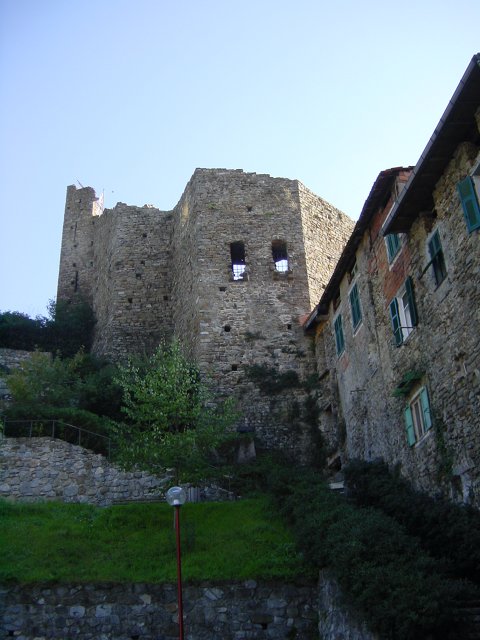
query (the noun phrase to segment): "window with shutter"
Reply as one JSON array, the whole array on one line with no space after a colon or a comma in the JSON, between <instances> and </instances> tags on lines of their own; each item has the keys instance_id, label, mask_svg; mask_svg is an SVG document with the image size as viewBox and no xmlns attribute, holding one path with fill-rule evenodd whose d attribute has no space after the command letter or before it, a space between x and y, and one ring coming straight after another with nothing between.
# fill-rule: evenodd
<instances>
[{"instance_id":1,"label":"window with shutter","mask_svg":"<svg viewBox=\"0 0 480 640\"><path fill-rule=\"evenodd\" d=\"M389 307L390 311L390 316L396 345L399 346L403 343L403 337L400 320L398 304L396 297L391 302Z\"/></svg>"},{"instance_id":2,"label":"window with shutter","mask_svg":"<svg viewBox=\"0 0 480 640\"><path fill-rule=\"evenodd\" d=\"M350 292L349 296L351 311L353 329L356 330L360 324L362 320L362 316L359 297L358 288L355 283Z\"/></svg>"},{"instance_id":3,"label":"window with shutter","mask_svg":"<svg viewBox=\"0 0 480 640\"><path fill-rule=\"evenodd\" d=\"M424 427L425 431L431 428L432 424L429 399L427 390L424 386L420 392L420 399L422 407Z\"/></svg>"},{"instance_id":4,"label":"window with shutter","mask_svg":"<svg viewBox=\"0 0 480 640\"><path fill-rule=\"evenodd\" d=\"M430 262L432 266L435 280L437 287L441 284L445 278L447 273L445 263L443 251L438 231L437 229L432 236L428 243L428 247L431 260Z\"/></svg>"},{"instance_id":5,"label":"window with shutter","mask_svg":"<svg viewBox=\"0 0 480 640\"><path fill-rule=\"evenodd\" d=\"M407 327L411 329L410 330L418 324L418 318L415 300L412 277L408 276L405 282L405 289L406 297L408 308L408 315L405 310L405 319Z\"/></svg>"},{"instance_id":6,"label":"window with shutter","mask_svg":"<svg viewBox=\"0 0 480 640\"><path fill-rule=\"evenodd\" d=\"M474 182L471 176L468 176L458 184L457 187L461 201L468 231L470 232L480 227L480 208Z\"/></svg>"},{"instance_id":7,"label":"window with shutter","mask_svg":"<svg viewBox=\"0 0 480 640\"><path fill-rule=\"evenodd\" d=\"M335 335L336 349L337 355L341 355L344 351L345 347L343 330L342 321L342 317L340 313L336 318L334 322L334 329Z\"/></svg>"},{"instance_id":8,"label":"window with shutter","mask_svg":"<svg viewBox=\"0 0 480 640\"><path fill-rule=\"evenodd\" d=\"M399 234L395 233L385 235L385 239L387 254L388 262L391 263L399 251L401 243Z\"/></svg>"},{"instance_id":9,"label":"window with shutter","mask_svg":"<svg viewBox=\"0 0 480 640\"><path fill-rule=\"evenodd\" d=\"M410 407L411 406L407 406L404 413L406 430L407 437L407 441L410 446L412 446L415 444L416 440L412 414Z\"/></svg>"},{"instance_id":10,"label":"window with shutter","mask_svg":"<svg viewBox=\"0 0 480 640\"><path fill-rule=\"evenodd\" d=\"M408 337L418 323L418 317L412 279L410 275L405 281L403 286L399 291L396 296L390 303L389 307L391 323L394 335L396 346L400 346Z\"/></svg>"},{"instance_id":11,"label":"window with shutter","mask_svg":"<svg viewBox=\"0 0 480 640\"><path fill-rule=\"evenodd\" d=\"M427 431L432 427L432 423L429 399L427 388L422 386L411 399L405 408L404 414L406 431L408 444L412 446L426 435Z\"/></svg>"}]
</instances>

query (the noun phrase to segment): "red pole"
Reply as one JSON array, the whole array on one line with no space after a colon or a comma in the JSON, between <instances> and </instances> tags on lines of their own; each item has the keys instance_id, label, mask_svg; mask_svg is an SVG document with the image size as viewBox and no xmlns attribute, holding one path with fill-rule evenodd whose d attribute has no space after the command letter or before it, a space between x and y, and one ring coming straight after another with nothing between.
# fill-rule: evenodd
<instances>
[{"instance_id":1,"label":"red pole","mask_svg":"<svg viewBox=\"0 0 480 640\"><path fill-rule=\"evenodd\" d=\"M175 524L176 534L177 556L177 572L178 610L179 632L179 640L184 640L183 611L182 585L181 566L181 551L180 528L180 505L175 505Z\"/></svg>"}]
</instances>

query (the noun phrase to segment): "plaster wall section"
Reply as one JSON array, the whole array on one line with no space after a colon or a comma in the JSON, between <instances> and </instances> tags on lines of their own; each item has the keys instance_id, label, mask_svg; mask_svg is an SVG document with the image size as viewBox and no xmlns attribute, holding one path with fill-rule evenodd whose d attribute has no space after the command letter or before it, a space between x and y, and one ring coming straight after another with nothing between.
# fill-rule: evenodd
<instances>
[{"instance_id":1,"label":"plaster wall section","mask_svg":"<svg viewBox=\"0 0 480 640\"><path fill-rule=\"evenodd\" d=\"M92 288L95 269L93 243L95 223L98 219L99 210L94 189L90 187L77 189L74 185L69 185L67 189L62 238L57 298L68 301L82 299L92 304L93 298Z\"/></svg>"},{"instance_id":2,"label":"plaster wall section","mask_svg":"<svg viewBox=\"0 0 480 640\"><path fill-rule=\"evenodd\" d=\"M343 249L353 230L354 223L349 217L326 201L314 194L302 184L298 182L298 189L303 232L303 239L310 299L309 310L313 308L320 298L325 288Z\"/></svg>"},{"instance_id":3,"label":"plaster wall section","mask_svg":"<svg viewBox=\"0 0 480 640\"><path fill-rule=\"evenodd\" d=\"M418 301L419 294L410 235L401 234L399 252L392 261L388 260L385 240L381 232L382 226L399 190L398 185L404 184L408 177L408 172L400 171L390 193L372 218L340 283L338 297L331 301L328 315L320 329L317 339L317 363L329 372L320 386L326 399L330 393L331 410L326 402L327 410L320 413L320 428L326 435L330 455L344 463L355 458L367 460L383 459L392 466L399 465L406 476L421 488L428 489L434 486L435 449L434 440L422 444L430 453L423 459L413 457L411 448L407 442L404 419L405 400L394 397L393 393L408 369L425 370L426 365L422 358L422 344L429 336L421 336L418 325L400 347L396 347L390 319L389 304L410 275ZM341 354L337 353L334 324L340 316L346 345ZM361 322L355 328L352 312L351 293L356 286L361 312Z\"/></svg>"},{"instance_id":4,"label":"plaster wall section","mask_svg":"<svg viewBox=\"0 0 480 640\"><path fill-rule=\"evenodd\" d=\"M118 203L114 209L105 210L96 225L94 243L95 262L94 301L93 307L97 321L95 333L94 351L118 361L130 354L150 354L162 339L171 337L173 331L171 301L171 246L172 214L149 206L139 207Z\"/></svg>"},{"instance_id":5,"label":"plaster wall section","mask_svg":"<svg viewBox=\"0 0 480 640\"><path fill-rule=\"evenodd\" d=\"M330 373L324 378L325 409L321 411L322 431L326 431L329 455L341 450L344 458L358 457L369 460L384 455L384 449L392 446L388 435L380 439L373 437L375 425L388 423L388 403L385 396L384 365L379 346L376 307L374 302L372 281L368 271L369 239L365 236L357 250L355 261L356 275L352 278L352 272L348 272L341 281L335 307L331 302L329 316L323 327L325 357L329 365ZM354 327L350 297L353 287L357 288L362 320ZM341 316L345 347L338 355L335 342L334 321ZM327 401L330 393L330 405Z\"/></svg>"}]
</instances>

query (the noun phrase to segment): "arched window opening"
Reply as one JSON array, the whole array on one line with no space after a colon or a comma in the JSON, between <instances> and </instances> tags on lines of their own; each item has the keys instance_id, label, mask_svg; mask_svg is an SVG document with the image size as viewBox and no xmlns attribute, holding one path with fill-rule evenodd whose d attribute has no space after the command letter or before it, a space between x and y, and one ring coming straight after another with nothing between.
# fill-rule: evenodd
<instances>
[{"instance_id":1,"label":"arched window opening","mask_svg":"<svg viewBox=\"0 0 480 640\"><path fill-rule=\"evenodd\" d=\"M276 272L285 273L289 270L287 246L286 242L279 240L274 240L272 243L272 254L275 267Z\"/></svg>"},{"instance_id":2,"label":"arched window opening","mask_svg":"<svg viewBox=\"0 0 480 640\"><path fill-rule=\"evenodd\" d=\"M243 280L245 276L245 271L246 267L245 260L245 248L243 242L239 241L240 242L234 242L230 244L231 261L231 265L233 276L233 280Z\"/></svg>"}]
</instances>

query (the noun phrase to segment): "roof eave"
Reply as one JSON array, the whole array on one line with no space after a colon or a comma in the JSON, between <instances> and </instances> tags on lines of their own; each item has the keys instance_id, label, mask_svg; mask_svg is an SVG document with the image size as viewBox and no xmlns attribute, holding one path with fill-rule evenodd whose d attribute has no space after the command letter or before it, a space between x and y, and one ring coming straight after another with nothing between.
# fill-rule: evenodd
<instances>
[{"instance_id":1,"label":"roof eave","mask_svg":"<svg viewBox=\"0 0 480 640\"><path fill-rule=\"evenodd\" d=\"M382 231L384 235L396 232L407 232L417 217L423 213L432 211L434 206L433 195L433 189L450 161L458 144L471 136L472 131L476 131L475 113L478 107L478 98L480 91L480 54L476 54L472 59L416 165L406 185L384 223Z\"/></svg>"}]
</instances>

